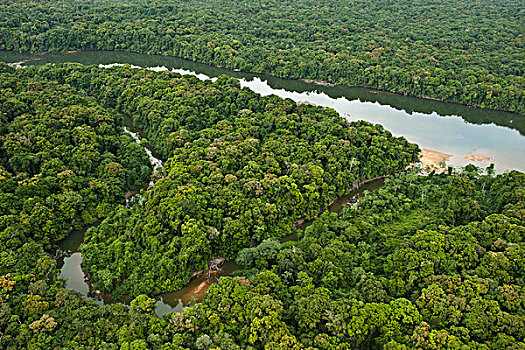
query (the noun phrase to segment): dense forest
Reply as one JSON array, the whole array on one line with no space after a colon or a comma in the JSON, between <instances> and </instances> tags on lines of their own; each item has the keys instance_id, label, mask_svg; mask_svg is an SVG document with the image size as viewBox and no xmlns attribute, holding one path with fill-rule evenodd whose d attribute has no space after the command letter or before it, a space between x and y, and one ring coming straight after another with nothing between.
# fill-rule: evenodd
<instances>
[{"instance_id":1,"label":"dense forest","mask_svg":"<svg viewBox=\"0 0 525 350\"><path fill-rule=\"evenodd\" d=\"M525 327L523 280L525 217L525 174L513 172L497 176L479 175L479 169L470 165L461 174L421 176L408 172L388 180L382 189L368 194L355 205L346 207L340 214L324 213L303 231L298 232L299 240L282 243L275 239L266 239L259 244L241 251L237 260L246 266L236 277L224 277L209 289L203 302L176 313L159 318L154 315L155 300L145 295L136 297L128 308L118 303L100 307L63 288L63 282L39 267L32 274L14 273L1 276L0 323L0 344L7 349L27 348L132 349L341 349L363 348L406 349L520 349L524 347Z\"/></svg>"},{"instance_id":2,"label":"dense forest","mask_svg":"<svg viewBox=\"0 0 525 350\"><path fill-rule=\"evenodd\" d=\"M420 176L410 171L387 180L384 187L338 213L319 213L330 201L365 179L394 172L417 160L418 148L380 128L364 122L348 123L330 109L293 103L273 96L261 97L226 77L204 82L194 77L122 67L107 69L68 64L17 69L2 65L0 149L1 174L0 347L8 349L82 348L87 349L324 349L376 348L395 349L467 349L522 348L525 334L524 293L525 175L514 171L501 175L480 175L480 169L470 165L456 175ZM129 307L120 303L99 306L66 289L56 267L56 243L71 230L100 218L104 221L87 231L82 265L95 287L118 298L133 297ZM181 287L193 270L205 267L208 260L218 255L236 259L245 268L211 286L203 302L160 318L155 315L155 293ZM152 174L145 151L121 127L126 115L147 134L145 142L165 159L165 176L141 195L143 199L129 208L123 205L124 192L141 189ZM298 234L298 240L280 243L279 238L291 232L300 218L315 220Z\"/></svg>"},{"instance_id":3,"label":"dense forest","mask_svg":"<svg viewBox=\"0 0 525 350\"><path fill-rule=\"evenodd\" d=\"M191 272L205 268L213 257L234 258L239 249L258 243L267 238L284 236L292 232L296 220L314 218L332 200L363 180L392 173L416 161L419 149L402 138L395 138L381 127L363 122L349 123L331 109L302 105L273 96L261 97L248 89L241 89L236 79L222 77L213 82L166 72L160 73L123 67L104 69L68 65L60 67L50 66L25 70L72 86L106 105L133 116L133 122L144 130L152 147L167 160L165 167L166 176L147 192L143 201L131 208L120 207L99 226L88 231L82 248L85 270L91 274L95 288L118 299L131 295L158 293L182 288Z\"/></svg>"},{"instance_id":4,"label":"dense forest","mask_svg":"<svg viewBox=\"0 0 525 350\"><path fill-rule=\"evenodd\" d=\"M1 246L0 272L15 270L27 272L39 264L49 265L51 261L44 259L43 250L51 248L70 231L84 226L106 216L115 204L123 202L124 191L141 189L151 176L149 161L142 147L123 131L118 122L119 116L114 111L105 109L81 96L74 90L62 84L18 74L4 65L1 68L0 97L0 218Z\"/></svg>"},{"instance_id":5,"label":"dense forest","mask_svg":"<svg viewBox=\"0 0 525 350\"><path fill-rule=\"evenodd\" d=\"M171 72L132 68L128 65L104 67L67 63L15 68L0 62L0 349L222 350L469 349L525 349L525 174L513 170L496 175L493 164L485 169L471 165L438 173L418 168L420 148L376 125L363 121L349 122L332 109L256 93L225 76L207 80ZM362 86L525 114L522 0L480 1L265 0L109 1L7 1L0 2L0 50L39 52L78 50L117 50L178 56L222 67L332 83ZM64 263L60 242L79 229L86 229L80 248L81 268L89 285L90 298L69 288L59 269ZM156 313L160 294L181 289L200 271L214 279L202 301L193 300L180 312ZM384 178L383 187L348 201L338 213L327 210L335 200L352 196L361 183ZM219 260L235 261L240 269L218 279L209 267ZM152 168L150 150L164 162L161 170Z\"/></svg>"},{"instance_id":6,"label":"dense forest","mask_svg":"<svg viewBox=\"0 0 525 350\"><path fill-rule=\"evenodd\" d=\"M318 80L355 86L365 86L416 96L525 113L523 25L523 4L521 0L439 1L417 0L378 1L358 0L352 2L339 0L256 1L204 0L150 2L138 0L128 1L91 1L87 3L73 0L59 1L9 1L0 3L0 49L27 52L40 52L78 50L120 50L171 55L234 69L269 73L284 77Z\"/></svg>"},{"instance_id":7,"label":"dense forest","mask_svg":"<svg viewBox=\"0 0 525 350\"><path fill-rule=\"evenodd\" d=\"M23 69L1 66L2 109L0 148L2 202L1 211L2 252L0 261L2 322L1 346L14 347L35 342L35 347L71 339L48 335L56 328L65 327L63 312L58 309L68 298L77 307L89 303L64 290L64 281L57 278L55 253L58 241L74 229L104 218L99 226L88 231L83 249L85 271L89 272L94 286L119 298L180 288L194 270L206 266L209 259L219 255L234 258L239 250L269 238L281 237L292 231L296 220L315 217L333 199L363 179L391 173L416 161L419 149L402 138L395 138L380 126L363 122L349 123L330 109L301 105L274 96L262 97L239 85L236 80L224 77L213 82L166 72L159 73L125 67L106 69L71 64ZM160 180L131 209L124 206L124 193L141 189L150 179L152 172L144 149L125 133L121 123L131 114L133 123L142 128L150 141L143 139L166 160L166 177ZM131 307L144 308L142 296ZM103 313L92 304L94 314ZM26 288L20 295L18 288Z\"/></svg>"}]
</instances>

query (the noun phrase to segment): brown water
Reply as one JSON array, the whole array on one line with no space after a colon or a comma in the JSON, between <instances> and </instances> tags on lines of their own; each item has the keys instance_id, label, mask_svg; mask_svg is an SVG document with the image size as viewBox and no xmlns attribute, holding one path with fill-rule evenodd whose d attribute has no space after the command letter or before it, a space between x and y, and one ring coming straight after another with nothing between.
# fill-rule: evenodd
<instances>
[{"instance_id":1,"label":"brown water","mask_svg":"<svg viewBox=\"0 0 525 350\"><path fill-rule=\"evenodd\" d=\"M234 272L242 269L242 266L237 264L233 261L226 261L221 267L220 271L209 275L205 273L198 277L193 278L185 287L177 291L165 293L157 297L157 307L156 311L157 315L161 316L167 313L176 312L182 312L183 308L192 302L200 302L204 299L206 292L211 285L217 282L221 276L229 276Z\"/></svg>"},{"instance_id":2,"label":"brown water","mask_svg":"<svg viewBox=\"0 0 525 350\"><path fill-rule=\"evenodd\" d=\"M157 315L161 316L167 313L174 312L181 312L185 306L192 302L201 302L204 298L209 287L213 284L217 282L220 276L229 276L234 272L244 268L232 261L226 261L219 272L208 276L206 273L191 280L189 284L177 291L162 294L157 299ZM352 205L356 203L358 199L363 197L367 191L372 192L384 186L384 178L379 178L362 184L359 188L351 191L347 194L336 199L328 208L329 211L338 213L347 205ZM281 243L289 241L294 241L298 239L297 231L281 239ZM296 227L301 231L313 222L312 221L304 221Z\"/></svg>"}]
</instances>

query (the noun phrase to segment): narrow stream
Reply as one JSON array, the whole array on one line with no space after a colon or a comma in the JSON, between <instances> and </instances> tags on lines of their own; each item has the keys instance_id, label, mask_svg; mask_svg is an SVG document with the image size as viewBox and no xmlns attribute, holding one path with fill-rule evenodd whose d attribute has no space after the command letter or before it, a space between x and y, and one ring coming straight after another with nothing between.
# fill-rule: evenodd
<instances>
[{"instance_id":1,"label":"narrow stream","mask_svg":"<svg viewBox=\"0 0 525 350\"><path fill-rule=\"evenodd\" d=\"M154 171L158 171L159 168L163 168L163 163L160 159L153 155L153 153L150 149L145 146L144 145L144 149L146 153L147 154L151 164ZM141 144L141 140L139 134L134 132L130 130L125 126L124 127L124 131L132 136L138 144ZM151 182L149 186L150 186L154 185Z\"/></svg>"},{"instance_id":2,"label":"narrow stream","mask_svg":"<svg viewBox=\"0 0 525 350\"><path fill-rule=\"evenodd\" d=\"M58 244L62 254L58 261L58 265L61 269L59 277L66 279L66 288L76 291L81 294L84 298L102 305L105 301L99 296L92 295L81 266L82 260L82 254L78 251L81 245L84 241L85 233L88 229L99 224L101 219L81 230L74 230L63 240ZM144 146L144 149L149 159L154 172L159 172L163 167L163 162L153 154L151 150ZM130 135L138 144L143 145L139 136L140 130L131 131L128 127L124 126L124 131ZM126 206L133 206L135 198L141 198L135 193L126 198ZM150 181L145 189L154 185L154 181ZM129 120L125 119L125 123L129 125Z\"/></svg>"},{"instance_id":3,"label":"narrow stream","mask_svg":"<svg viewBox=\"0 0 525 350\"><path fill-rule=\"evenodd\" d=\"M100 220L84 229L72 231L59 245L64 254L58 261L58 265L61 269L59 277L67 279L66 287L79 293L88 300L96 302L101 305L110 300L103 300L100 296L92 295L81 267L82 255L78 250L84 239L85 232L92 227L98 225ZM207 289L222 276L228 276L243 267L232 261L226 261L221 267L220 271L210 276L205 273L192 279L187 285L180 290L163 294L157 297L157 307L156 312L159 317L167 313L176 312L182 312L184 306L193 301L200 302L205 296ZM332 212L340 212L345 205L353 204L364 195L364 191L372 191L376 190L384 185L384 178L379 178L364 184L357 189L350 192L334 201L327 209ZM156 171L163 167L162 161L154 156L151 150L144 146L152 166ZM132 131L124 126L124 130L134 138L136 142L142 145L138 130ZM297 240L297 231L283 238L281 242ZM305 229L312 221L299 224L298 229ZM132 196L125 200L132 205L136 196ZM153 186L154 182L150 182L147 187Z\"/></svg>"}]
</instances>

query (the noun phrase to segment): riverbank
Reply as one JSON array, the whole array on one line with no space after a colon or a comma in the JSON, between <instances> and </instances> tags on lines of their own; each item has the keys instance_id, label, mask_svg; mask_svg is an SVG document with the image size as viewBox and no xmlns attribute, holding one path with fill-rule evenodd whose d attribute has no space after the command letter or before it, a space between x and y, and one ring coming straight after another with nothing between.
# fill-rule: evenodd
<instances>
[{"instance_id":1,"label":"riverbank","mask_svg":"<svg viewBox=\"0 0 525 350\"><path fill-rule=\"evenodd\" d=\"M506 170L518 170L525 171L525 160L520 156L525 148L525 118L516 117L516 114L485 109L474 109L459 105L393 94L387 92L375 93L367 89L343 87L326 87L297 80L286 80L267 75L240 73L169 56L146 55L127 52L105 51L85 51L74 53L41 56L42 60L28 63L28 65L58 64L68 62L77 62L85 65L108 66L117 63L121 65L127 64L133 67L150 69L156 71L167 70L184 75L193 75L202 80L214 80L216 76L225 75L238 79L240 85L264 96L273 94L283 98L289 98L300 104L305 103L333 109L350 122L363 120L376 124L381 124L395 136L403 136L410 142L418 144L421 148L439 150L448 154L461 155L473 154L492 158L497 174ZM0 51L0 60L11 62L29 58L12 52ZM457 167L464 166L468 163L462 156L451 158L450 165Z\"/></svg>"},{"instance_id":2,"label":"riverbank","mask_svg":"<svg viewBox=\"0 0 525 350\"><path fill-rule=\"evenodd\" d=\"M422 165L423 169L429 168L434 170L437 172L442 172L447 170L446 162L448 162L453 155L433 150L426 149L422 149L420 155L420 161Z\"/></svg>"},{"instance_id":3,"label":"riverbank","mask_svg":"<svg viewBox=\"0 0 525 350\"><path fill-rule=\"evenodd\" d=\"M474 163L474 165L483 166L487 166L490 164L486 164L492 159L490 157L471 154L461 156L457 155L449 154L442 152L426 149L422 149L420 155L420 162L424 170L429 170L437 172L443 172L448 171L449 161L453 158L462 158L466 160Z\"/></svg>"}]
</instances>

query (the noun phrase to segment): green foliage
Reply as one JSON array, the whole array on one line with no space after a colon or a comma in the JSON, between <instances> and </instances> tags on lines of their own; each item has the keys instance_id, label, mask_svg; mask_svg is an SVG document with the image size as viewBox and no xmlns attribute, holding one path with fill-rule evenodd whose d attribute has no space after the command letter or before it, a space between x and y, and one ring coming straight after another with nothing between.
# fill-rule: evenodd
<instances>
[{"instance_id":1,"label":"green foliage","mask_svg":"<svg viewBox=\"0 0 525 350\"><path fill-rule=\"evenodd\" d=\"M344 122L333 110L301 105L272 96L262 97L239 87L235 81L222 77L211 83L167 72L153 73L122 67L109 70L71 65L14 70L1 64L0 185L0 349L295 349L464 349L521 348L525 346L524 283L525 175L515 171L496 176L481 176L472 166L456 176L403 174L385 180L385 186L338 213L321 212L332 199L367 178L388 174L416 160L418 148L374 125ZM99 306L64 288L65 281L57 278L56 259L49 253L69 230L106 215L106 219L86 233L82 265L95 287L119 297L136 296L128 307L120 303ZM194 269L206 268L208 260L217 256L235 258L246 267L237 277L223 277L209 288L202 302L158 319L153 293L180 287ZM144 131L151 146L166 159L166 174L130 208L122 206L124 192L141 188L149 179L148 159L141 146L122 131L119 111L128 114ZM298 241L279 242L279 238L294 231L298 218L312 219L313 223L297 233Z\"/></svg>"},{"instance_id":2,"label":"green foliage","mask_svg":"<svg viewBox=\"0 0 525 350\"><path fill-rule=\"evenodd\" d=\"M5 1L0 7L0 49L27 52L40 52L78 50L117 50L172 55L231 69L271 73L281 77L310 79L357 86L366 86L399 93L525 113L524 95L522 24L522 3L518 0L488 1L452 1L400 0L386 3L382 1L304 0L289 2L264 0L239 2L231 0L192 1L165 1L154 3L142 0L124 1L100 0L87 5L76 1ZM12 101L11 108L20 108L16 101Z\"/></svg>"},{"instance_id":3,"label":"green foliage","mask_svg":"<svg viewBox=\"0 0 525 350\"><path fill-rule=\"evenodd\" d=\"M150 298L146 295L139 295L139 296L130 302L131 310L138 312L149 313L154 313L156 307L156 303L155 299Z\"/></svg>"},{"instance_id":4,"label":"green foliage","mask_svg":"<svg viewBox=\"0 0 525 350\"><path fill-rule=\"evenodd\" d=\"M89 231L82 249L84 266L96 288L117 298L169 291L182 287L192 272L206 268L208 261L217 256L234 258L239 250L267 239L283 237L291 233L297 220L314 218L333 198L346 192L348 188L368 178L388 174L405 167L417 159L418 148L402 138L395 138L381 127L364 122L348 123L333 110L303 105L273 96L262 97L246 89L241 89L237 81L223 76L213 83L168 72L159 73L122 67L103 69L73 65L27 68L28 74L36 74L68 84L110 107L118 109L131 117L135 125L143 129L151 145L166 161L165 168L166 176L147 191L141 204L129 209L121 208L99 226ZM107 169L116 175L121 173L119 168L110 163ZM260 262L272 258L261 251Z\"/></svg>"},{"instance_id":5,"label":"green foliage","mask_svg":"<svg viewBox=\"0 0 525 350\"><path fill-rule=\"evenodd\" d=\"M282 302L284 321L296 331L295 335L304 345L327 349L337 346L353 348L413 348L428 349L493 347L500 343L510 347L512 341L523 342L523 310L523 230L525 221L507 215L521 212L524 202L515 198L525 187L525 174L512 172L494 177L465 175L420 177L408 174L386 180L383 188L362 198L356 207L346 208L339 214L325 213L306 228L299 241L282 243L267 264L260 264L254 257L259 250L265 251L268 242L240 251L239 258L252 276L254 268L262 271L252 279L252 292L269 295ZM494 202L494 194L501 193L504 187L512 189L497 206Z\"/></svg>"},{"instance_id":6,"label":"green foliage","mask_svg":"<svg viewBox=\"0 0 525 350\"><path fill-rule=\"evenodd\" d=\"M53 261L38 260L42 255L42 248L49 249L73 229L78 229L108 214L108 208L117 203L122 203L124 191L141 189L151 173L145 151L117 125L118 117L114 111L109 111L82 97L72 89L54 82L36 78L1 65L0 105L6 116L0 127L0 241L0 273L19 271L33 272L36 265L51 270Z\"/></svg>"}]
</instances>

